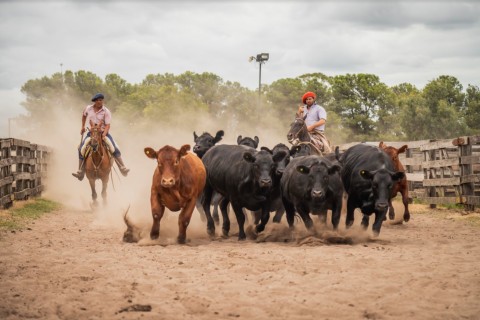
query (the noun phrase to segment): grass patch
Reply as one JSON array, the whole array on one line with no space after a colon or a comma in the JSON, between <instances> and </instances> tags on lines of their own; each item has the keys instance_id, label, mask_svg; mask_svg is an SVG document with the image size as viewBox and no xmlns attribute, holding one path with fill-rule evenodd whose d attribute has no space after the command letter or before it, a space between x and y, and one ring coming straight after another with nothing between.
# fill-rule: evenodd
<instances>
[{"instance_id":1,"label":"grass patch","mask_svg":"<svg viewBox=\"0 0 480 320\"><path fill-rule=\"evenodd\" d=\"M61 204L42 198L35 198L35 199L26 201L18 202L14 203L13 207L7 210L0 210L0 230L19 230L23 228L29 222L36 219L47 213L61 209Z\"/></svg>"}]
</instances>

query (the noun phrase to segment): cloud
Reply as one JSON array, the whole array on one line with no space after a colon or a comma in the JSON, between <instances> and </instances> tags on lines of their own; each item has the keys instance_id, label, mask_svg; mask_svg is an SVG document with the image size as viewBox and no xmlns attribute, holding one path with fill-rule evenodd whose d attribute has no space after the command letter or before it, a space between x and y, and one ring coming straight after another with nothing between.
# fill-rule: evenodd
<instances>
[{"instance_id":1,"label":"cloud","mask_svg":"<svg viewBox=\"0 0 480 320\"><path fill-rule=\"evenodd\" d=\"M227 81L235 81L254 90L258 86L259 64L247 62L248 57L263 52L270 52L270 60L262 66L262 83L269 83L282 78L299 76L305 73L321 72L330 75L350 73L374 73L390 86L407 81L421 87L440 74L452 74L465 84L478 82L480 48L477 43L480 32L480 5L472 1L399 1L395 2L373 1L174 1L108 1L104 2L84 1L5 1L0 3L0 88L4 90L19 88L28 80L67 70L88 70L102 77L113 72L132 83L140 83L148 74L167 73L180 74L186 71L215 73Z\"/></svg>"}]
</instances>

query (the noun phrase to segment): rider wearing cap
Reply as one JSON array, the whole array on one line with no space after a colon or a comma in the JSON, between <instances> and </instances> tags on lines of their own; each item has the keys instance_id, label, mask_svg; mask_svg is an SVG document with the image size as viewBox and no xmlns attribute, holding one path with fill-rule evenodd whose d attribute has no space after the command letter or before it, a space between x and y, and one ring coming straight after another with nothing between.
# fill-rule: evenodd
<instances>
[{"instance_id":1,"label":"rider wearing cap","mask_svg":"<svg viewBox=\"0 0 480 320\"><path fill-rule=\"evenodd\" d=\"M327 139L324 134L326 119L327 121L327 114L325 109L321 106L316 103L316 97L315 93L311 92L306 92L302 97L302 101L304 106L299 108L299 112L303 117L309 133L312 139L312 141L323 153L327 153L332 152L329 141Z\"/></svg>"},{"instance_id":2,"label":"rider wearing cap","mask_svg":"<svg viewBox=\"0 0 480 320\"><path fill-rule=\"evenodd\" d=\"M98 93L90 100L94 103L86 106L82 114L82 119L81 136L86 131L85 126L86 124L91 125L89 123L101 125L102 131L102 139L108 138L114 148L113 156L123 176L126 176L130 170L125 166L121 157L121 153L109 132L112 116L110 110L103 104L104 96L102 93ZM71 174L80 180L83 180L85 173L84 158L81 153L82 146L84 145L85 141L90 135L90 130L83 140L78 149L79 157L79 168L77 172Z\"/></svg>"}]
</instances>

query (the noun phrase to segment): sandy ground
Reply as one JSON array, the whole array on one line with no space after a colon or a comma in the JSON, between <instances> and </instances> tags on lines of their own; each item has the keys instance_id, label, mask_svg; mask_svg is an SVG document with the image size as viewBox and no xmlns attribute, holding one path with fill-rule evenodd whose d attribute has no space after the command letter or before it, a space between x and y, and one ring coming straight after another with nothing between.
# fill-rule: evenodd
<instances>
[{"instance_id":1,"label":"sandy ground","mask_svg":"<svg viewBox=\"0 0 480 320\"><path fill-rule=\"evenodd\" d=\"M65 209L37 220L21 232L2 233L0 241L0 319L305 319L480 319L480 264L479 227L471 226L458 217L459 213L432 212L419 205L412 207L412 220L407 224L391 224L385 221L379 239L370 238L371 231L365 232L359 228L360 217L356 217L355 226L347 232L343 227L344 217L337 238L328 227L317 226L318 235L314 237L305 233L303 224L297 224L295 234L288 233L285 220L279 226L269 223L263 236L238 243L235 234L227 239L218 238L212 241L206 235L205 227L196 214L188 230L188 245L176 245L176 213L169 213L161 225L160 241L153 242L148 239L132 244L122 243L123 227L121 210L109 217L101 210L96 211ZM135 222L148 234L149 220ZM401 212L400 203L396 203L397 213ZM348 242L339 245L338 239Z\"/></svg>"},{"instance_id":2,"label":"sandy ground","mask_svg":"<svg viewBox=\"0 0 480 320\"><path fill-rule=\"evenodd\" d=\"M170 129L161 124L150 133L124 129L131 125L114 122L113 133L123 153L125 162L132 170L126 179L115 174L108 188L109 206L93 212L89 209L90 189L86 181L79 182L70 175L77 167L77 155L82 105L68 117L64 112L54 128L46 127L42 136L39 132L25 140L54 146L44 196L65 205L61 211L43 217L21 232L0 234L0 319L273 319L480 319L480 228L467 224L458 212L436 211L430 214L424 207L411 206L412 220L406 224L384 224L379 238L373 239L359 227L361 218L357 216L354 227L347 232L344 228L345 218L343 213L339 233L333 234L330 226L318 226L318 236L309 236L301 223L293 234L289 232L284 219L280 225L269 223L264 233L255 240L237 241L233 217L231 238L210 240L196 211L188 229L186 245L176 245L178 213L168 213L161 222L160 241L150 242L148 235L152 220L149 201L151 178L157 163L144 155L143 148L149 146L157 150L166 144L178 147L186 143L193 145L193 129L199 134L205 130L214 133L225 127L198 120L183 131L176 128ZM238 135L260 137L260 145L272 148L278 142L285 141L286 133L277 136L263 130L269 126L258 126L255 130L244 132L227 129L222 143L235 144ZM128 206L130 220L141 228L147 237L138 243L124 243L121 239L126 228L122 218ZM402 211L400 202L395 202L398 217Z\"/></svg>"}]
</instances>

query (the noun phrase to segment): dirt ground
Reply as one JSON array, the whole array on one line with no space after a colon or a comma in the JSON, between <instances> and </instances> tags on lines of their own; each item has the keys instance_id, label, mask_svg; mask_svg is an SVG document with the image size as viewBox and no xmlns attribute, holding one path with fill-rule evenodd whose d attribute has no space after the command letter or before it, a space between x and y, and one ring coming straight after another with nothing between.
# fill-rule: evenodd
<instances>
[{"instance_id":1,"label":"dirt ground","mask_svg":"<svg viewBox=\"0 0 480 320\"><path fill-rule=\"evenodd\" d=\"M298 319L480 319L480 265L479 226L469 225L461 213L442 210L432 210L420 205L412 205L412 220L405 224L384 223L380 236L375 239L371 237L371 230L365 232L359 227L360 217L356 217L354 228L346 232L343 215L339 232L335 237L329 226L317 226L318 236L312 236L305 233L303 224L297 224L295 233L288 232L285 220L279 225L269 223L264 235L238 243L235 234L227 239L218 238L212 241L207 237L205 227L196 214L187 232L188 245L176 245L176 213L169 213L161 225L160 241L152 242L148 238L150 220L137 218L136 224L142 227L147 238L132 244L122 242L124 227L120 210L113 214L101 211L66 209L47 215L31 224L23 231L2 233L0 241L0 319ZM398 217L402 211L399 203L395 203Z\"/></svg>"},{"instance_id":2,"label":"dirt ground","mask_svg":"<svg viewBox=\"0 0 480 320\"><path fill-rule=\"evenodd\" d=\"M333 233L329 224L325 227L318 226L318 236L308 236L302 223L297 225L294 234L289 232L284 218L280 225L267 224L267 229L256 240L236 241L234 217L230 238L209 240L205 226L196 211L187 230L187 245L176 245L178 213L167 213L161 223L159 241L151 242L148 236L152 221L149 201L151 178L157 163L144 155L144 147L153 147L156 151L167 143L178 148L185 143L193 144L193 129L199 134L204 130L215 133L221 128L202 120L187 130L169 129L161 125L148 133L120 129L123 125L116 121L112 130L126 163L132 170L126 179L114 173L108 189L108 206L93 212L89 209L90 191L87 181L79 182L70 175L77 167L77 147L81 116L79 110L69 116L62 113L56 127L42 136L37 132L25 140L56 146L49 164L47 186L43 196L63 204L63 210L42 217L20 232L0 233L0 319L283 319L480 319L480 227L468 223L469 216L463 216L458 212L443 210L428 211L425 206L411 205L411 222L400 224L384 223L379 238L371 239L371 228L365 233L360 227L360 217L356 216L355 225L347 232L344 227L346 217L343 213L338 234ZM260 137L260 145L271 147L285 139L285 134L276 136L260 127L245 133L228 129L222 143L235 144L238 134L251 136L252 132ZM137 243L124 243L121 239L126 228L122 216L128 207L130 220L142 229L146 238ZM398 218L403 212L400 202L395 202Z\"/></svg>"}]
</instances>

